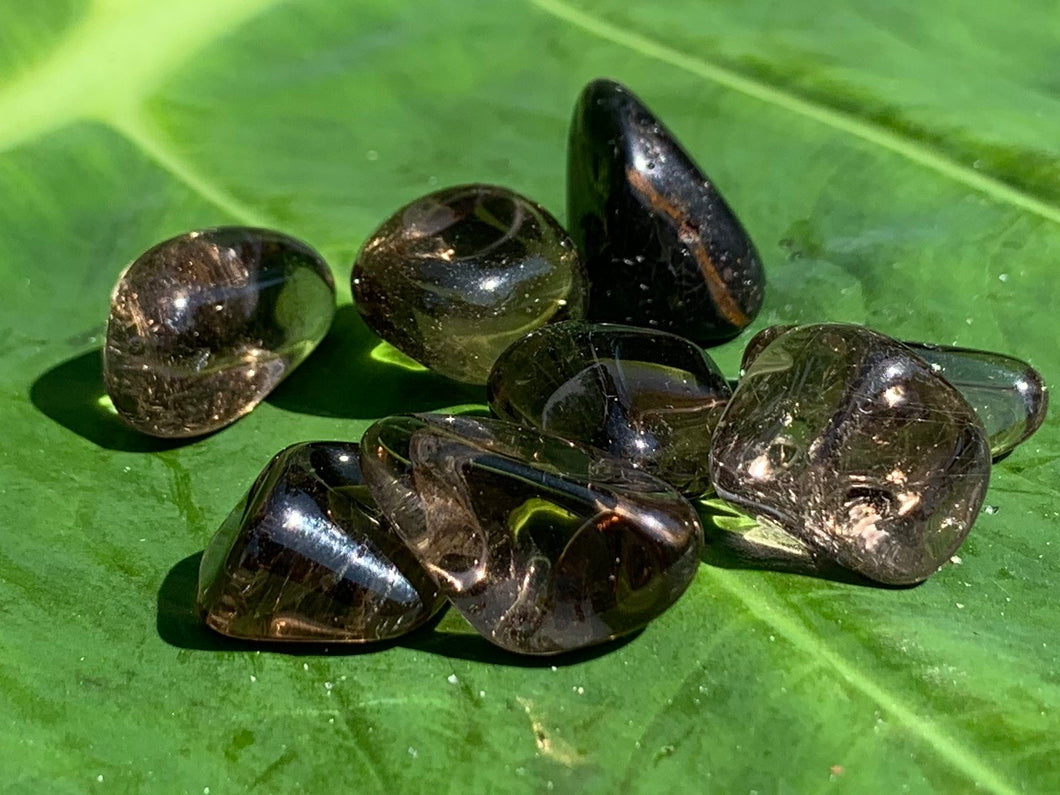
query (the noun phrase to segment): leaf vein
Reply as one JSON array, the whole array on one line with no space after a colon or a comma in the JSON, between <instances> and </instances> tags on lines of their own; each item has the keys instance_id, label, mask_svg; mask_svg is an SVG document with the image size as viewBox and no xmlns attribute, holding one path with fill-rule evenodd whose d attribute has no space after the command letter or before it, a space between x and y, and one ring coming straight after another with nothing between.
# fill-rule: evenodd
<instances>
[{"instance_id":1,"label":"leaf vein","mask_svg":"<svg viewBox=\"0 0 1060 795\"><path fill-rule=\"evenodd\" d=\"M910 161L927 168L1001 203L1009 204L1053 222L1060 223L1060 208L995 177L984 174L896 131L805 98L777 86L724 67L700 57L695 57L638 33L629 31L574 7L561 0L528 0L545 13L597 37L768 104L805 117L878 146Z\"/></svg>"}]
</instances>

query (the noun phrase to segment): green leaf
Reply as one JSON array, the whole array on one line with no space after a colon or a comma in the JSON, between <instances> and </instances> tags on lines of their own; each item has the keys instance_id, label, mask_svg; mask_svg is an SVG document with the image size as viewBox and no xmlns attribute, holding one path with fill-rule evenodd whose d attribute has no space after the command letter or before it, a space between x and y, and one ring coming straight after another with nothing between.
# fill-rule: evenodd
<instances>
[{"instance_id":1,"label":"green leaf","mask_svg":"<svg viewBox=\"0 0 1060 795\"><path fill-rule=\"evenodd\" d=\"M72 0L0 5L0 314L0 486L6 518L0 552L0 773L12 791L228 792L239 791L827 791L1053 792L1060 784L1054 749L1060 730L1057 527L1060 437L1054 422L996 467L985 512L956 561L917 589L892 590L708 561L676 607L632 640L571 659L523 662L492 650L451 613L436 627L386 649L296 653L229 643L200 628L191 609L199 551L272 454L295 440L355 437L383 414L481 403L482 393L371 355L378 343L347 306L321 349L257 411L227 430L187 445L150 441L122 428L102 397L98 357L109 292L121 268L152 243L192 228L229 222L274 226L309 241L329 258L347 305L349 268L361 242L394 208L435 187L478 180L504 183L563 215L566 123L580 86L601 74L626 82L669 124L742 215L768 266L770 293L756 326L831 319L864 322L897 337L988 348L1026 357L1056 384L1057 263L1060 259L1060 118L1056 9L1049 3L729 3L536 0L508 3L228 0ZM717 351L719 363L734 375L746 335Z\"/></svg>"}]
</instances>

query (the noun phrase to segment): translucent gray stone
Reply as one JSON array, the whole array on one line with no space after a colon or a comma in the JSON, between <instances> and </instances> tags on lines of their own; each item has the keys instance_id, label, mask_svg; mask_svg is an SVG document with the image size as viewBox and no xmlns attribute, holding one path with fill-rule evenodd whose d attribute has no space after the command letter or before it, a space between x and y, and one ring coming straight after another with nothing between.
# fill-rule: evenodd
<instances>
[{"instance_id":1,"label":"translucent gray stone","mask_svg":"<svg viewBox=\"0 0 1060 795\"><path fill-rule=\"evenodd\" d=\"M445 604L435 585L378 510L360 476L357 444L337 442L315 442L292 445L273 457L244 498L229 515L207 547L200 568L198 607L209 627L223 634L244 639L268 641L358 643L396 638L423 624Z\"/></svg>"},{"instance_id":2,"label":"translucent gray stone","mask_svg":"<svg viewBox=\"0 0 1060 795\"><path fill-rule=\"evenodd\" d=\"M828 324L798 327L779 336L762 349L745 372L715 432L711 453L711 475L719 495L765 522L771 522L805 543L815 554L876 581L891 584L912 584L927 578L958 549L975 520L989 482L990 450L981 422L960 392L903 344L861 326Z\"/></svg>"},{"instance_id":3,"label":"translucent gray stone","mask_svg":"<svg viewBox=\"0 0 1060 795\"><path fill-rule=\"evenodd\" d=\"M708 461L711 435L731 394L727 380L707 354L691 341L665 332L626 326L569 321L540 328L513 344L497 361L487 385L491 407L499 416L601 449L667 481L689 496L699 496L709 488Z\"/></svg>"},{"instance_id":4,"label":"translucent gray stone","mask_svg":"<svg viewBox=\"0 0 1060 795\"><path fill-rule=\"evenodd\" d=\"M545 323L583 317L587 290L586 276L570 237L543 207L505 188L487 185L462 185L429 194L400 209L371 235L358 255L351 277L353 294L358 311L376 334L421 364L457 381L484 384L496 357L516 339Z\"/></svg>"},{"instance_id":5,"label":"translucent gray stone","mask_svg":"<svg viewBox=\"0 0 1060 795\"><path fill-rule=\"evenodd\" d=\"M324 259L306 244L278 232L242 227L226 227L188 233L157 244L134 261L122 274L112 294L104 357L104 382L120 418L139 431L159 437L190 437L220 429L249 412L307 357L328 331L335 311L334 282Z\"/></svg>"},{"instance_id":6,"label":"translucent gray stone","mask_svg":"<svg viewBox=\"0 0 1060 795\"><path fill-rule=\"evenodd\" d=\"M1006 455L1032 435L1044 422L1048 406L1048 392L1041 374L1027 362L1003 354L965 348L905 341L905 345L960 391L982 421L989 440L992 455L995 460ZM749 341L743 356L742 370L746 370L758 355L769 343L796 326L773 326L762 330Z\"/></svg>"},{"instance_id":7,"label":"translucent gray stone","mask_svg":"<svg viewBox=\"0 0 1060 795\"><path fill-rule=\"evenodd\" d=\"M384 418L369 428L361 441L362 471L377 503L446 596L479 633L502 648L522 654L552 654L601 643L639 629L670 606L688 586L698 567L703 543L702 529L694 508L667 484L599 451L499 420L422 415Z\"/></svg>"}]
</instances>

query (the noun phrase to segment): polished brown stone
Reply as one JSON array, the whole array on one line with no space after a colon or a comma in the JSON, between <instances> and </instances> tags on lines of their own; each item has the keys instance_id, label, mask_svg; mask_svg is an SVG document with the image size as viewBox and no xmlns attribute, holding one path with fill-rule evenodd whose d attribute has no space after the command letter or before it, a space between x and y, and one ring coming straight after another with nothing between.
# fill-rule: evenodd
<instances>
[{"instance_id":1,"label":"polished brown stone","mask_svg":"<svg viewBox=\"0 0 1060 795\"><path fill-rule=\"evenodd\" d=\"M113 405L124 421L141 432L160 437L194 437L224 427L253 409L286 376L305 359L326 334L335 311L333 279L324 260L304 243L274 231L239 227L224 227L185 234L158 244L136 259L122 274L112 294L104 357L104 381Z\"/></svg>"},{"instance_id":2,"label":"polished brown stone","mask_svg":"<svg viewBox=\"0 0 1060 795\"><path fill-rule=\"evenodd\" d=\"M1043 423L1048 409L1048 392L1041 374L1027 362L1003 354L966 348L905 341L905 345L960 391L982 421L989 440L992 455L995 460L1005 456L1031 436ZM769 343L796 326L772 326L761 331L750 340L743 354L742 370L747 370L758 355Z\"/></svg>"},{"instance_id":3,"label":"polished brown stone","mask_svg":"<svg viewBox=\"0 0 1060 795\"><path fill-rule=\"evenodd\" d=\"M826 324L797 327L776 337L758 353L741 379L713 437L710 474L719 495L764 522L775 524L804 543L819 557L886 584L912 584L927 578L956 551L971 528L983 500L990 474L990 452L983 426L961 393L903 344L861 326Z\"/></svg>"},{"instance_id":4,"label":"polished brown stone","mask_svg":"<svg viewBox=\"0 0 1060 795\"><path fill-rule=\"evenodd\" d=\"M750 237L715 185L701 170L658 118L629 89L613 81L601 79L588 83L577 101L570 129L568 152L568 223L570 232L582 254L591 284L587 320L654 328L675 333L704 346L732 338L753 320L762 305L765 283L762 264Z\"/></svg>"},{"instance_id":5,"label":"polished brown stone","mask_svg":"<svg viewBox=\"0 0 1060 795\"><path fill-rule=\"evenodd\" d=\"M709 488L709 455L711 434L731 394L727 380L709 356L694 343L672 334L642 328L571 321L549 325L525 336L504 352L495 365L487 385L491 407L498 416L601 449L663 479L688 496L699 496Z\"/></svg>"},{"instance_id":6,"label":"polished brown stone","mask_svg":"<svg viewBox=\"0 0 1060 795\"><path fill-rule=\"evenodd\" d=\"M359 253L352 272L352 289L357 309L374 332L414 360L454 380L483 385L497 356L518 337L549 322L583 317L587 289L586 278L573 243L554 218L544 208L505 188L486 185L463 185L429 194L400 209L374 232Z\"/></svg>"},{"instance_id":7,"label":"polished brown stone","mask_svg":"<svg viewBox=\"0 0 1060 795\"><path fill-rule=\"evenodd\" d=\"M220 633L239 638L268 641L367 642L399 637L427 621L444 603L433 582L379 512L360 476L357 444L332 442L294 444L277 455L265 468L242 501L232 511L206 549L200 568L198 606L208 626Z\"/></svg>"},{"instance_id":8,"label":"polished brown stone","mask_svg":"<svg viewBox=\"0 0 1060 795\"><path fill-rule=\"evenodd\" d=\"M698 567L703 542L702 529L693 507L665 483L599 451L506 422L467 417L422 415L388 417L368 428L361 442L362 471L377 503L446 596L479 633L502 648L524 654L553 654L604 642L639 629L669 607L688 586Z\"/></svg>"}]
</instances>

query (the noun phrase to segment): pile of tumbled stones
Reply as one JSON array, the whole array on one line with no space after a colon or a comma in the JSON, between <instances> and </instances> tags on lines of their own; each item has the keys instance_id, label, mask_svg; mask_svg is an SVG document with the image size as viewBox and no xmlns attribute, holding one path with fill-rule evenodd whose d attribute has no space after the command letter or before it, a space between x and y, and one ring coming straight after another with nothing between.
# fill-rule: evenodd
<instances>
[{"instance_id":1,"label":"pile of tumbled stones","mask_svg":"<svg viewBox=\"0 0 1060 795\"><path fill-rule=\"evenodd\" d=\"M735 390L701 347L732 339L755 318L764 297L763 267L749 237L719 193L655 116L624 86L600 79L587 86L576 105L569 139L568 234L545 209L505 188L470 184L426 195L393 214L362 247L351 275L355 303L369 328L408 356L453 380L485 385L496 419L431 414L390 416L371 425L360 442L302 442L277 453L221 527L201 559L198 605L207 624L220 633L254 640L356 642L392 639L422 625L449 602L489 641L520 654L553 654L603 642L641 628L679 599L698 569L705 545L700 517L690 501L711 492L799 546L807 557L883 584L914 584L933 574L960 546L983 503L992 459L1006 454L1038 428L1046 411L1045 385L1030 365L998 354L897 341L865 327L835 324L767 328L749 342ZM127 267L113 293L104 358L105 385L119 415L139 431L162 437L194 437L222 428L253 409L326 336L336 307L329 267L311 247L278 232L230 227L194 232L160 243Z\"/></svg>"}]
</instances>

